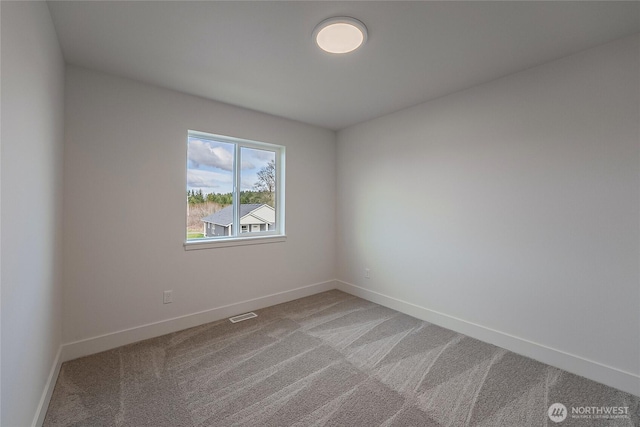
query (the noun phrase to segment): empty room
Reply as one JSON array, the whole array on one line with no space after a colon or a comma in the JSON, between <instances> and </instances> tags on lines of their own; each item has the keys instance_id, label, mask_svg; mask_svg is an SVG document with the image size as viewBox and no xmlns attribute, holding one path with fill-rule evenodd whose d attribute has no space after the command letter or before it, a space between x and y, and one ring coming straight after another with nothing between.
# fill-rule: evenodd
<instances>
[{"instance_id":1,"label":"empty room","mask_svg":"<svg viewBox=\"0 0 640 427\"><path fill-rule=\"evenodd\" d=\"M640 2L634 1L1 1L0 292L0 423L3 427L114 426L147 427L244 426L505 426L631 427L640 425Z\"/></svg>"}]
</instances>

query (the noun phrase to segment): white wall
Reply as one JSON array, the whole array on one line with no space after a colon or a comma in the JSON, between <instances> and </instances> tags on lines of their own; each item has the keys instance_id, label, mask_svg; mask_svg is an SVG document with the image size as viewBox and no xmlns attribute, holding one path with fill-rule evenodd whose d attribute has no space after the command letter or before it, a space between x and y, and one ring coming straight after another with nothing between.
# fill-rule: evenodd
<instances>
[{"instance_id":1,"label":"white wall","mask_svg":"<svg viewBox=\"0 0 640 427\"><path fill-rule=\"evenodd\" d=\"M31 425L61 342L61 307L62 301L61 274L62 186L64 102L64 64L47 5L43 2L1 2L1 9L1 91L2 130L1 163L1 286L2 407L0 424L7 427Z\"/></svg>"},{"instance_id":2,"label":"white wall","mask_svg":"<svg viewBox=\"0 0 640 427\"><path fill-rule=\"evenodd\" d=\"M83 69L68 67L66 83L66 123L65 159L64 342L71 342L288 290L335 279L335 132ZM278 144L286 146L286 242L270 244L189 251L184 251L186 139L189 129ZM162 305L162 291L172 288L174 303Z\"/></svg>"},{"instance_id":3,"label":"white wall","mask_svg":"<svg viewBox=\"0 0 640 427\"><path fill-rule=\"evenodd\" d=\"M636 375L640 374L640 299L639 252L640 132L639 37L633 36L338 132L338 279L351 284ZM364 267L371 268L371 279L364 279Z\"/></svg>"}]
</instances>

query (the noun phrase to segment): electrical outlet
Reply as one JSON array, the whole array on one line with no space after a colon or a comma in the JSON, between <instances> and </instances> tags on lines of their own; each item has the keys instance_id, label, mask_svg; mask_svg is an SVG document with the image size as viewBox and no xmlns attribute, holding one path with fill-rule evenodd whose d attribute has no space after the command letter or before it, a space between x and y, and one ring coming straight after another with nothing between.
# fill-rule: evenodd
<instances>
[{"instance_id":1,"label":"electrical outlet","mask_svg":"<svg viewBox=\"0 0 640 427\"><path fill-rule=\"evenodd\" d=\"M168 304L173 302L172 294L172 290L167 290L163 292L163 302L164 304Z\"/></svg>"},{"instance_id":2,"label":"electrical outlet","mask_svg":"<svg viewBox=\"0 0 640 427\"><path fill-rule=\"evenodd\" d=\"M371 278L370 277L370 270L369 268L365 268L364 271L364 277L367 279Z\"/></svg>"}]
</instances>

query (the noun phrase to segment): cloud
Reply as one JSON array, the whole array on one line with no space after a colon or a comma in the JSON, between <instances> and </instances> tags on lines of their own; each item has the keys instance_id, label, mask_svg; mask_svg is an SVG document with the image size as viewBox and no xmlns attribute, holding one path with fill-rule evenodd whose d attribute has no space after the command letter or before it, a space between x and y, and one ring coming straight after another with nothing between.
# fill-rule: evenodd
<instances>
[{"instance_id":1,"label":"cloud","mask_svg":"<svg viewBox=\"0 0 640 427\"><path fill-rule=\"evenodd\" d=\"M188 158L196 168L200 166L200 165L218 168L223 170L232 171L233 165L233 154L221 146L212 147L210 143L197 140L190 140L189 143L188 154Z\"/></svg>"},{"instance_id":2,"label":"cloud","mask_svg":"<svg viewBox=\"0 0 640 427\"><path fill-rule=\"evenodd\" d=\"M275 159L275 152L265 150L255 149L250 149L250 152L253 158L265 162L267 162L273 159Z\"/></svg>"},{"instance_id":3,"label":"cloud","mask_svg":"<svg viewBox=\"0 0 640 427\"><path fill-rule=\"evenodd\" d=\"M188 160L190 160L194 167L198 168L201 166L212 167L228 171L232 171L233 167L233 155L231 151L221 146L214 146L210 143L195 139L189 141ZM243 150L243 158L241 166L242 170L255 169L256 165L251 160L251 158L256 158L260 160L264 157L262 150L255 150ZM257 157L255 153L261 153ZM270 153L266 152L267 157Z\"/></svg>"},{"instance_id":4,"label":"cloud","mask_svg":"<svg viewBox=\"0 0 640 427\"><path fill-rule=\"evenodd\" d=\"M254 164L247 160L244 160L243 158L242 163L242 167L241 165L242 170L253 169L256 167Z\"/></svg>"},{"instance_id":5,"label":"cloud","mask_svg":"<svg viewBox=\"0 0 640 427\"><path fill-rule=\"evenodd\" d=\"M275 152L265 150L249 148L242 148L242 158L243 162L242 167L243 170L250 169L254 169L261 168L267 165L269 161L274 160L275 158Z\"/></svg>"},{"instance_id":6,"label":"cloud","mask_svg":"<svg viewBox=\"0 0 640 427\"><path fill-rule=\"evenodd\" d=\"M256 180L255 175L253 175L250 177L243 176L241 182L241 189L244 190L253 190Z\"/></svg>"},{"instance_id":7,"label":"cloud","mask_svg":"<svg viewBox=\"0 0 640 427\"><path fill-rule=\"evenodd\" d=\"M187 186L190 188L209 189L211 191L214 189L222 189L215 192L228 192L233 183L233 179L231 175L204 170L190 168L187 171Z\"/></svg>"}]
</instances>

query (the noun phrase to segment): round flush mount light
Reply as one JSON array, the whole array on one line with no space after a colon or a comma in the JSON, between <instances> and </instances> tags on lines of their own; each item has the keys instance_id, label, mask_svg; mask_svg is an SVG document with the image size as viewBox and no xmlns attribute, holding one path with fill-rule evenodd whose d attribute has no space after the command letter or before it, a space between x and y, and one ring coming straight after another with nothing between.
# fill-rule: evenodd
<instances>
[{"instance_id":1,"label":"round flush mount light","mask_svg":"<svg viewBox=\"0 0 640 427\"><path fill-rule=\"evenodd\" d=\"M352 52L366 42L367 38L367 30L364 24L356 19L348 17L334 17L322 21L314 30L313 37L319 47L326 52L339 54Z\"/></svg>"}]
</instances>

